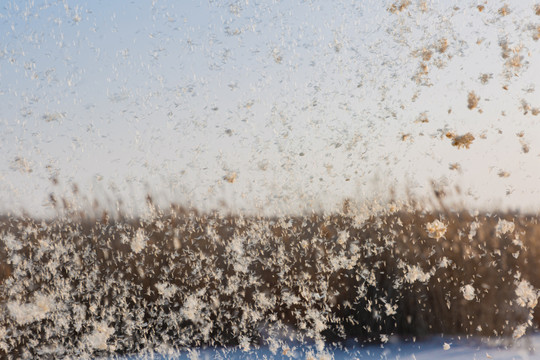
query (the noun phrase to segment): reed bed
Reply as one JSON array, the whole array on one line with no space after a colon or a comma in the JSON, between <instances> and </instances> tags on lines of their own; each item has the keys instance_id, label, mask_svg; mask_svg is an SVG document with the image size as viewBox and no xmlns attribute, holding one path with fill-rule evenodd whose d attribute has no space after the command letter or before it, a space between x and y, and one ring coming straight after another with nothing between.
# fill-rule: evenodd
<instances>
[{"instance_id":1,"label":"reed bed","mask_svg":"<svg viewBox=\"0 0 540 360\"><path fill-rule=\"evenodd\" d=\"M144 216L106 215L88 217L82 212L70 211L48 220L22 216L3 216L0 220L0 345L1 357L18 358L136 354L150 350L165 353L206 346L235 347L248 352L263 345L283 355L295 344L306 344L322 351L326 346L354 342L385 342L393 336L419 338L433 334L518 338L540 324L537 301L540 287L540 226L536 217L514 213L472 213L465 211L423 211L417 206L388 206L378 211L365 211L346 203L343 210L335 213L269 217L233 215L216 212L204 213L174 205L162 210L149 201L149 212Z\"/></svg>"}]
</instances>

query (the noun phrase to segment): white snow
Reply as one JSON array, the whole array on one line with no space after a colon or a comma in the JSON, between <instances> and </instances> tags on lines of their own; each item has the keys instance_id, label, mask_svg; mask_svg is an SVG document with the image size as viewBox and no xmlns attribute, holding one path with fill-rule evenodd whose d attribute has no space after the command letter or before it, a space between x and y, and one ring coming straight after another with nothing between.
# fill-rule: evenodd
<instances>
[{"instance_id":1,"label":"white snow","mask_svg":"<svg viewBox=\"0 0 540 360\"><path fill-rule=\"evenodd\" d=\"M315 346L278 345L279 349L271 349L267 346L256 349L241 343L241 347L233 349L220 348L216 349L192 349L166 356L151 354L122 358L126 360L143 359L190 359L196 353L198 359L315 359L333 359L337 360L354 359L375 359L388 360L392 359L411 360L474 360L479 359L516 360L531 360L540 358L540 332L522 338L512 344L506 339L491 339L471 338L467 339L458 337L435 337L422 341L408 341L400 340L390 337L388 342L381 345L347 346L340 349L333 349L329 348L319 349Z\"/></svg>"}]
</instances>

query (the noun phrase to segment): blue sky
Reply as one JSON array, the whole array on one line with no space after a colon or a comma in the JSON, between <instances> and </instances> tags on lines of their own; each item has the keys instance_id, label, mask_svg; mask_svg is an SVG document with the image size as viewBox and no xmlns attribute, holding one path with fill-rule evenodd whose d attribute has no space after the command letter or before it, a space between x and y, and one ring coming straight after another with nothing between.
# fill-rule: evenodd
<instances>
[{"instance_id":1,"label":"blue sky","mask_svg":"<svg viewBox=\"0 0 540 360\"><path fill-rule=\"evenodd\" d=\"M143 194L149 190L164 201L178 201L205 208L225 201L231 208L261 211L331 208L347 196L360 200L388 192L389 186L406 187L421 195L428 195L430 180L463 189L461 200L472 206L537 208L539 146L537 138L539 117L523 113L522 100L537 108L535 86L540 76L540 42L533 39L540 17L534 14L534 1L508 1L508 16L500 16L504 3L433 1L414 1L402 12L392 13L387 10L393 2L367 1L257 2L253 1L55 2L7 2L0 11L0 131L0 141L5 155L0 161L0 189L6 210L26 209L37 213L45 211L49 192L61 193L75 182L87 196L104 200L122 197L131 209L140 207ZM456 149L443 134L450 130L460 135L471 131L476 139L469 149ZM512 56L521 56L521 66L508 71L500 44L506 38ZM467 95L472 90L481 98L477 109L467 109ZM442 39L447 39L448 49L441 54L436 49ZM416 78L421 62L427 65L429 73ZM238 174L234 184L222 179L233 173ZM422 50L433 52L429 60L422 60ZM52 186L50 177L58 177L61 186ZM450 163L459 163L462 170L450 170ZM416 122L425 113L429 123ZM478 78L487 73L486 85ZM531 150L524 154L524 143Z\"/></svg>"}]
</instances>

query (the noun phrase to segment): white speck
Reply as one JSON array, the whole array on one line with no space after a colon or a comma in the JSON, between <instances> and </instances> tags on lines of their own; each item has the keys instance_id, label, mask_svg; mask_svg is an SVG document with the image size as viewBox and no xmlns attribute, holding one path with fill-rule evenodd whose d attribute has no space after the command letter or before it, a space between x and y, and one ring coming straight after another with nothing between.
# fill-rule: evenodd
<instances>
[{"instance_id":1,"label":"white speck","mask_svg":"<svg viewBox=\"0 0 540 360\"><path fill-rule=\"evenodd\" d=\"M161 282L162 283L158 283L154 286L157 288L159 294L165 298L168 299L175 295L178 290L178 287L173 284Z\"/></svg>"},{"instance_id":2,"label":"white speck","mask_svg":"<svg viewBox=\"0 0 540 360\"><path fill-rule=\"evenodd\" d=\"M515 228L515 224L513 222L504 220L500 218L496 227L496 235L499 236L503 235L507 233L511 233L513 232Z\"/></svg>"},{"instance_id":3,"label":"white speck","mask_svg":"<svg viewBox=\"0 0 540 360\"><path fill-rule=\"evenodd\" d=\"M139 229L136 233L131 242L131 248L133 252L138 253L142 251L145 247L146 246L147 238L143 229Z\"/></svg>"},{"instance_id":4,"label":"white speck","mask_svg":"<svg viewBox=\"0 0 540 360\"><path fill-rule=\"evenodd\" d=\"M535 308L537 304L538 300L539 294L528 281L524 280L520 280L522 281L518 285L517 283L516 294L517 298L516 301L520 306L524 307Z\"/></svg>"},{"instance_id":5,"label":"white speck","mask_svg":"<svg viewBox=\"0 0 540 360\"><path fill-rule=\"evenodd\" d=\"M436 239L443 237L446 232L448 226L444 224L444 223L437 219L432 222L426 224L426 228L429 237Z\"/></svg>"},{"instance_id":6,"label":"white speck","mask_svg":"<svg viewBox=\"0 0 540 360\"><path fill-rule=\"evenodd\" d=\"M14 251L22 249L22 245L21 242L16 239L14 235L9 233L10 234L6 234L3 238L4 243L8 250Z\"/></svg>"},{"instance_id":7,"label":"white speck","mask_svg":"<svg viewBox=\"0 0 540 360\"><path fill-rule=\"evenodd\" d=\"M520 338L521 337L526 333L527 325L526 323L518 326L516 328L513 333L513 338L516 339Z\"/></svg>"},{"instance_id":8,"label":"white speck","mask_svg":"<svg viewBox=\"0 0 540 360\"><path fill-rule=\"evenodd\" d=\"M86 336L86 341L89 347L93 349L100 350L107 350L107 341L110 336L114 334L114 328L107 326L107 323L102 322L95 325L94 331L90 334Z\"/></svg>"},{"instance_id":9,"label":"white speck","mask_svg":"<svg viewBox=\"0 0 540 360\"><path fill-rule=\"evenodd\" d=\"M415 265L411 266L407 265L408 270L404 277L406 281L410 283L414 283L416 281L424 282L428 281L431 276L431 274L429 273L425 273L419 266Z\"/></svg>"},{"instance_id":10,"label":"white speck","mask_svg":"<svg viewBox=\"0 0 540 360\"><path fill-rule=\"evenodd\" d=\"M54 300L49 296L39 293L35 296L34 303L27 303L23 304L13 301L8 303L7 306L9 313L15 320L18 324L23 325L37 321L41 320L47 317L48 312L52 310L54 306Z\"/></svg>"},{"instance_id":11,"label":"white speck","mask_svg":"<svg viewBox=\"0 0 540 360\"><path fill-rule=\"evenodd\" d=\"M465 299L469 301L473 300L475 297L475 288L471 285L469 284L462 287L461 290Z\"/></svg>"},{"instance_id":12,"label":"white speck","mask_svg":"<svg viewBox=\"0 0 540 360\"><path fill-rule=\"evenodd\" d=\"M340 232L338 238L337 243L341 245L345 244L346 242L349 238L349 232L345 230Z\"/></svg>"}]
</instances>

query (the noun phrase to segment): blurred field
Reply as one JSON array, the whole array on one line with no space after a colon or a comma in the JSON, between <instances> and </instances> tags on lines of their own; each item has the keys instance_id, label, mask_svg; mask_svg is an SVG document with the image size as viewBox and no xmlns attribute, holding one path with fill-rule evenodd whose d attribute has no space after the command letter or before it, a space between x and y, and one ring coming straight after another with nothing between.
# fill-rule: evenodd
<instances>
[{"instance_id":1,"label":"blurred field","mask_svg":"<svg viewBox=\"0 0 540 360\"><path fill-rule=\"evenodd\" d=\"M376 211L363 210L346 202L341 212L300 216L263 217L202 213L174 205L166 209L158 209L149 198L147 215L141 217L115 216L87 216L84 212L69 211L46 221L23 216L3 216L0 221L0 281L0 348L4 357L68 356L130 354L152 349L162 352L204 346L237 346L245 352L263 345L281 353L292 343L311 344L316 348L347 341L384 343L392 335L421 338L431 334L452 334L518 338L540 324L537 300L539 295L540 233L537 217L510 213L470 213L466 211L425 212L416 204L399 206L391 205Z\"/></svg>"}]
</instances>

